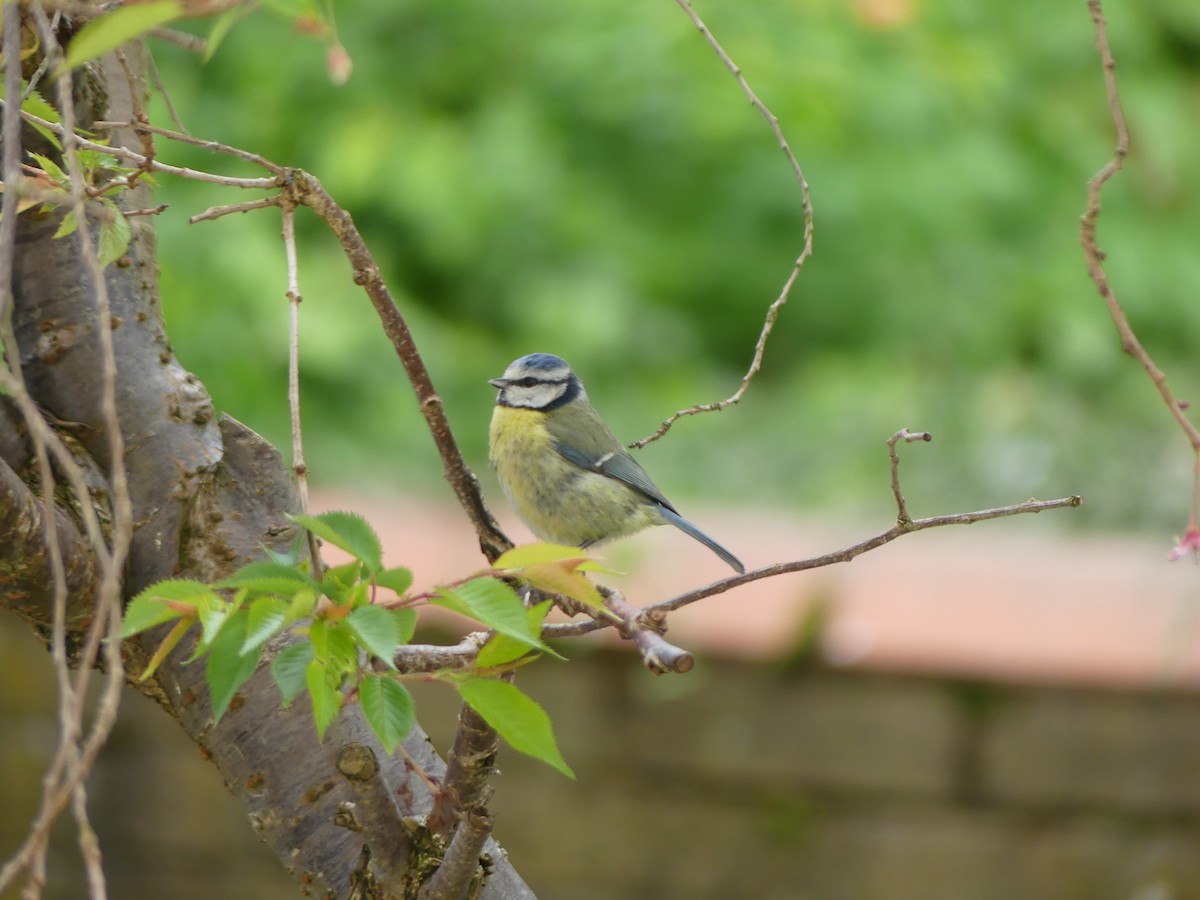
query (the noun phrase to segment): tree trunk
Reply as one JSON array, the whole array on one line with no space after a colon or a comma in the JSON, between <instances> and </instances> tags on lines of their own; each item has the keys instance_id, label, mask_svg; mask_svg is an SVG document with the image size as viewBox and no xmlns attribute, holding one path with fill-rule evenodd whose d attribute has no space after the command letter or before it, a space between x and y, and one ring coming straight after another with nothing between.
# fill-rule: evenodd
<instances>
[{"instance_id":1,"label":"tree trunk","mask_svg":"<svg viewBox=\"0 0 1200 900\"><path fill-rule=\"evenodd\" d=\"M100 401L99 328L111 328L116 354L118 416L125 441L134 528L123 593L127 598L154 581L173 576L212 581L261 556L263 546L282 550L295 540L295 527L283 514L298 511L297 497L280 454L258 435L228 417L217 417L204 385L174 358L160 311L153 217L132 217L133 237L125 258L105 271L112 315L109 322L97 321L91 282L80 257L78 234L55 240L59 216L19 216L13 283L13 325L30 394L62 431L75 439L96 473L111 471ZM339 898L399 895L392 884L385 895L364 872L365 846L377 857L406 863L412 892L429 873L423 852L399 818L424 816L434 801L425 782L402 757L383 753L356 704L348 704L321 744L306 702L284 708L267 668L286 638L272 645L219 724L214 726L202 664L184 665L195 643L185 639L150 680L133 685L157 700L195 740L245 806L251 823L308 895ZM41 545L41 507L18 417L9 404L0 403L0 548L0 604L15 609L38 628L49 630L52 589ZM84 104L94 119L130 121L145 102L134 103L131 88L144 93L144 82L127 74L143 71L141 49L127 44L124 67L110 55L88 74L94 91ZM87 627L95 575L69 509L54 510L68 564L70 645ZM534 896L491 840L492 872L478 897L517 898ZM380 767L376 777L356 781L339 773L338 758L350 747L370 748ZM404 745L412 760L436 780L445 766L417 728ZM156 631L127 646L128 671L138 675L162 634ZM118 201L124 209L150 206L144 181ZM103 475L97 474L92 503L104 514L106 499ZM113 142L143 148L131 132L116 131ZM379 810L391 811L391 821L377 822Z\"/></svg>"}]
</instances>

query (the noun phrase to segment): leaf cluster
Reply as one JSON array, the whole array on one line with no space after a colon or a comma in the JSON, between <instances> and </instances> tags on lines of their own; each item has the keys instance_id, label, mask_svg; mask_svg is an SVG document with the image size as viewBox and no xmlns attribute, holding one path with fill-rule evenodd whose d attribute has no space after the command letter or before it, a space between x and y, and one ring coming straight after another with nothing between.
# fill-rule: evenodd
<instances>
[{"instance_id":1,"label":"leaf cluster","mask_svg":"<svg viewBox=\"0 0 1200 900\"><path fill-rule=\"evenodd\" d=\"M512 746L571 776L572 772L558 750L549 718L543 708L509 682L496 677L545 653L559 657L541 638L541 626L553 603L548 598L527 606L513 584L560 594L603 615L602 598L585 573L598 566L576 548L534 543L506 552L490 569L427 593L411 594L413 577L410 569L384 567L381 541L366 520L352 512L292 516L297 525L349 554L350 561L314 574L298 542L290 552L253 562L213 585L190 579L167 579L148 587L132 599L125 612L122 639L170 624L140 679L148 679L197 623L200 634L187 662L204 659L215 722L221 719L242 687L265 660L286 707L306 693L321 739L346 703L357 700L369 725L389 753L407 737L415 721L415 706L405 680L430 679L448 683ZM420 608L429 605L444 607L484 626L489 632L478 652L461 664L430 672L416 665L411 672L396 663L399 652L412 642Z\"/></svg>"}]
</instances>

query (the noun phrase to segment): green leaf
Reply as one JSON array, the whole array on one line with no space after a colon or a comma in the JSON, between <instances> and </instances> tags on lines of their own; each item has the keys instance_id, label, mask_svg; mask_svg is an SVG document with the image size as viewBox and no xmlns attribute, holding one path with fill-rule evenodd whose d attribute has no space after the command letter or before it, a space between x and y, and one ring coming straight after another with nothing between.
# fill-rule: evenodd
<instances>
[{"instance_id":1,"label":"green leaf","mask_svg":"<svg viewBox=\"0 0 1200 900\"><path fill-rule=\"evenodd\" d=\"M179 619L156 649L143 672L138 677L138 682L143 682L152 676L162 662L179 643L191 626L195 618L188 616Z\"/></svg>"},{"instance_id":2,"label":"green leaf","mask_svg":"<svg viewBox=\"0 0 1200 900\"><path fill-rule=\"evenodd\" d=\"M137 594L126 607L122 628L121 637L126 638L182 615L193 615L196 607L202 598L211 597L218 599L209 586L199 581L183 579L168 579L151 585Z\"/></svg>"},{"instance_id":3,"label":"green leaf","mask_svg":"<svg viewBox=\"0 0 1200 900\"><path fill-rule=\"evenodd\" d=\"M21 104L22 111L57 125L62 123L58 110L50 104L35 89ZM29 123L58 150L62 150L61 140L56 133L42 125L31 122ZM23 81L23 90L27 85Z\"/></svg>"},{"instance_id":4,"label":"green leaf","mask_svg":"<svg viewBox=\"0 0 1200 900\"><path fill-rule=\"evenodd\" d=\"M77 219L73 210L69 210L63 217L58 228L52 238L57 239L68 236L76 231L77 227Z\"/></svg>"},{"instance_id":5,"label":"green leaf","mask_svg":"<svg viewBox=\"0 0 1200 900\"><path fill-rule=\"evenodd\" d=\"M306 682L312 701L313 709L319 740L323 740L325 732L336 716L343 700L343 693L332 684L328 670L319 659L314 659L308 665L306 673Z\"/></svg>"},{"instance_id":6,"label":"green leaf","mask_svg":"<svg viewBox=\"0 0 1200 900\"><path fill-rule=\"evenodd\" d=\"M350 631L337 622L318 619L312 622L309 632L316 660L328 666L331 673L340 676L357 668L357 646Z\"/></svg>"},{"instance_id":7,"label":"green leaf","mask_svg":"<svg viewBox=\"0 0 1200 900\"><path fill-rule=\"evenodd\" d=\"M119 7L88 21L73 38L69 44L64 62L65 68L72 69L180 16L182 11L180 3L175 0L158 0L154 2Z\"/></svg>"},{"instance_id":8,"label":"green leaf","mask_svg":"<svg viewBox=\"0 0 1200 900\"><path fill-rule=\"evenodd\" d=\"M398 621L389 611L382 607L373 605L364 605L355 609L343 620L345 625L357 639L359 644L388 666L394 668L394 658L396 650L401 641Z\"/></svg>"},{"instance_id":9,"label":"green leaf","mask_svg":"<svg viewBox=\"0 0 1200 900\"><path fill-rule=\"evenodd\" d=\"M569 777L574 778L574 774L559 752L549 717L541 706L510 683L491 679L471 679L458 685L459 692L464 700L515 749L547 763Z\"/></svg>"},{"instance_id":10,"label":"green leaf","mask_svg":"<svg viewBox=\"0 0 1200 900\"><path fill-rule=\"evenodd\" d=\"M125 639L185 614L172 608L162 598L147 596L144 592L133 599L125 610L122 623L121 638Z\"/></svg>"},{"instance_id":11,"label":"green leaf","mask_svg":"<svg viewBox=\"0 0 1200 900\"><path fill-rule=\"evenodd\" d=\"M65 188L70 185L70 179L67 173L53 160L41 154L33 153L28 154L37 162L39 167L54 181ZM60 237L57 233L54 237Z\"/></svg>"},{"instance_id":12,"label":"green leaf","mask_svg":"<svg viewBox=\"0 0 1200 900\"><path fill-rule=\"evenodd\" d=\"M216 16L206 40L206 47L203 59L204 64L210 61L232 27L253 10L253 6L240 4Z\"/></svg>"},{"instance_id":13,"label":"green leaf","mask_svg":"<svg viewBox=\"0 0 1200 900\"><path fill-rule=\"evenodd\" d=\"M317 516L307 515L288 516L291 520L306 528L314 534L349 553L366 564L370 572L377 573L382 567L382 546L378 535L364 518L356 513L337 511L331 511Z\"/></svg>"},{"instance_id":14,"label":"green leaf","mask_svg":"<svg viewBox=\"0 0 1200 900\"><path fill-rule=\"evenodd\" d=\"M219 588L245 588L253 594L275 594L290 597L303 588L319 589L318 583L309 575L292 566L272 561L257 561L244 566L225 579L213 585Z\"/></svg>"},{"instance_id":15,"label":"green leaf","mask_svg":"<svg viewBox=\"0 0 1200 900\"><path fill-rule=\"evenodd\" d=\"M545 649L537 632L531 630L525 608L520 599L510 586L494 578L485 576L468 581L452 591L443 588L430 602L471 617L493 629L537 649Z\"/></svg>"},{"instance_id":16,"label":"green leaf","mask_svg":"<svg viewBox=\"0 0 1200 900\"><path fill-rule=\"evenodd\" d=\"M286 708L306 686L306 671L309 664L313 659L313 645L307 640L287 646L271 661L271 674L281 693L283 700L283 704Z\"/></svg>"},{"instance_id":17,"label":"green leaf","mask_svg":"<svg viewBox=\"0 0 1200 900\"><path fill-rule=\"evenodd\" d=\"M527 641L520 641L503 634L497 633L482 647L476 657L475 668L482 669L504 665L519 659L530 653L531 649ZM540 633L543 622L553 605L551 601L546 601L526 610L531 630L535 633ZM545 651L561 659L561 655L547 647Z\"/></svg>"},{"instance_id":18,"label":"green leaf","mask_svg":"<svg viewBox=\"0 0 1200 900\"><path fill-rule=\"evenodd\" d=\"M406 687L394 678L384 675L371 675L363 678L359 686L360 701L364 715L388 754L409 735L415 720L414 701Z\"/></svg>"},{"instance_id":19,"label":"green leaf","mask_svg":"<svg viewBox=\"0 0 1200 900\"><path fill-rule=\"evenodd\" d=\"M264 596L256 599L249 606L245 640L241 652L246 653L260 647L277 634L286 626L289 607L288 601L272 596Z\"/></svg>"},{"instance_id":20,"label":"green leaf","mask_svg":"<svg viewBox=\"0 0 1200 900\"><path fill-rule=\"evenodd\" d=\"M563 595L598 610L607 611L603 599L595 585L582 572L578 571L567 560L558 562L532 563L524 567L517 576L539 590Z\"/></svg>"},{"instance_id":21,"label":"green leaf","mask_svg":"<svg viewBox=\"0 0 1200 900\"><path fill-rule=\"evenodd\" d=\"M305 589L298 592L291 598L285 623L290 624L310 616L316 603L317 595L315 591L309 589Z\"/></svg>"},{"instance_id":22,"label":"green leaf","mask_svg":"<svg viewBox=\"0 0 1200 900\"><path fill-rule=\"evenodd\" d=\"M363 565L358 559L348 563L326 569L321 584L321 591L336 602L344 604L348 590L360 582L360 576Z\"/></svg>"},{"instance_id":23,"label":"green leaf","mask_svg":"<svg viewBox=\"0 0 1200 900\"><path fill-rule=\"evenodd\" d=\"M545 542L536 542L512 548L500 556L493 564L493 568L502 570L519 569L533 563L557 562L564 560L586 560L590 558L584 551L577 547Z\"/></svg>"},{"instance_id":24,"label":"green leaf","mask_svg":"<svg viewBox=\"0 0 1200 900\"><path fill-rule=\"evenodd\" d=\"M400 645L409 643L413 637L417 621L417 612L409 608L390 610L390 612L397 624Z\"/></svg>"},{"instance_id":25,"label":"green leaf","mask_svg":"<svg viewBox=\"0 0 1200 900\"><path fill-rule=\"evenodd\" d=\"M374 574L376 585L389 589L401 597L411 587L413 580L412 572L408 568L399 567L382 570Z\"/></svg>"},{"instance_id":26,"label":"green leaf","mask_svg":"<svg viewBox=\"0 0 1200 900\"><path fill-rule=\"evenodd\" d=\"M121 259L128 247L131 236L131 228L127 218L111 199L102 196L99 201L109 213L100 224L98 239L98 255L101 269Z\"/></svg>"},{"instance_id":27,"label":"green leaf","mask_svg":"<svg viewBox=\"0 0 1200 900\"><path fill-rule=\"evenodd\" d=\"M236 607L213 593L199 599L196 606L197 614L202 626L202 635L193 659L197 657L207 650L224 626Z\"/></svg>"},{"instance_id":28,"label":"green leaf","mask_svg":"<svg viewBox=\"0 0 1200 900\"><path fill-rule=\"evenodd\" d=\"M206 663L206 674L213 707L214 723L220 720L238 690L254 673L261 655L261 647L256 651L243 656L241 650L245 640L247 615L243 609L229 618L209 647Z\"/></svg>"}]
</instances>

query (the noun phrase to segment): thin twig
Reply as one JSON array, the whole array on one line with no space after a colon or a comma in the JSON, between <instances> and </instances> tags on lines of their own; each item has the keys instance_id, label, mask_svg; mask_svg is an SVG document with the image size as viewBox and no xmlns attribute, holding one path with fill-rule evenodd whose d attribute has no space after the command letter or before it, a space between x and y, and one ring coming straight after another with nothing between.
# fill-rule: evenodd
<instances>
[{"instance_id":1,"label":"thin twig","mask_svg":"<svg viewBox=\"0 0 1200 900\"><path fill-rule=\"evenodd\" d=\"M806 559L774 564L714 582L708 585L647 606L641 612L642 617L656 616L758 580L847 562L907 534L941 526L966 525L987 520L1064 508L1074 508L1082 505L1084 499L1078 495L1047 501L1032 500L1008 506L912 520L906 525L897 524L883 532L846 548ZM614 624L603 619L579 622L555 623L542 626L542 637L550 639L586 634Z\"/></svg>"},{"instance_id":2,"label":"thin twig","mask_svg":"<svg viewBox=\"0 0 1200 900\"><path fill-rule=\"evenodd\" d=\"M766 344L782 308L786 303L802 266L811 255L813 246L814 214L808 182L796 157L784 135L777 118L751 88L739 67L728 54L687 0L675 0L734 77L746 98L767 122L784 154L800 188L803 217L803 246L776 300L768 307L750 365L737 390L724 400L697 405L677 411L667 418L654 433L630 444L630 448L641 448L665 435L679 418L706 412L721 410L740 401L762 365Z\"/></svg>"},{"instance_id":3,"label":"thin twig","mask_svg":"<svg viewBox=\"0 0 1200 900\"><path fill-rule=\"evenodd\" d=\"M285 249L287 280L286 296L289 304L289 330L288 399L290 415L292 446L292 470L296 478L301 510L307 514L309 510L308 471L303 451L300 405L299 374L299 309L303 298L299 287L294 218L295 206L287 201L282 201L282 237ZM306 529L306 533L314 576L319 579L323 576L318 537L310 530Z\"/></svg>"},{"instance_id":4,"label":"thin twig","mask_svg":"<svg viewBox=\"0 0 1200 900\"><path fill-rule=\"evenodd\" d=\"M905 429L901 429L888 439L887 443L891 467L891 487L897 507L897 520L900 525L911 523L911 519L908 513L899 480L899 458L896 448L897 442L901 440L906 442L923 441L932 441L932 435L927 432L912 433Z\"/></svg>"},{"instance_id":5,"label":"thin twig","mask_svg":"<svg viewBox=\"0 0 1200 900\"><path fill-rule=\"evenodd\" d=\"M207 53L208 42L204 39L182 31L161 26L153 29L149 32L150 36L181 47L186 50L200 54Z\"/></svg>"},{"instance_id":6,"label":"thin twig","mask_svg":"<svg viewBox=\"0 0 1200 900\"><path fill-rule=\"evenodd\" d=\"M156 87L167 109L168 114L179 132L187 131L174 105L169 92L161 76L151 49L147 46L146 50L148 59L150 72Z\"/></svg>"},{"instance_id":7,"label":"thin twig","mask_svg":"<svg viewBox=\"0 0 1200 900\"><path fill-rule=\"evenodd\" d=\"M161 136L169 140L186 144L233 157L258 166L276 175L284 174L287 169L261 155L212 140L201 139L180 131L175 131L139 121L121 122L102 120L94 124L97 129L114 128L127 128Z\"/></svg>"},{"instance_id":8,"label":"thin twig","mask_svg":"<svg viewBox=\"0 0 1200 900\"><path fill-rule=\"evenodd\" d=\"M277 178L251 178L228 176L162 163L130 149L119 145L107 146L77 135L75 139L78 147L112 155L119 159L155 172L220 185L245 189L270 189L280 187ZM47 129L64 138L67 130L64 125L46 120L23 110L21 115L25 120ZM137 128L149 128L143 125L131 126Z\"/></svg>"},{"instance_id":9,"label":"thin twig","mask_svg":"<svg viewBox=\"0 0 1200 900\"><path fill-rule=\"evenodd\" d=\"M102 560L100 589L97 598L96 617L88 633L75 683L76 720L82 725L83 711L82 704L100 641L104 636L105 680L98 708L81 753L68 769L73 794L89 772L115 721L124 681L124 662L120 651L121 591L124 567L132 539L133 517L125 459L125 441L118 416L116 393L117 370L112 330L108 325L112 318L107 285L86 213L84 175L78 152L73 92L70 73L60 66L56 88L64 128L63 146L78 239L85 270L92 281L101 364L100 412L108 444L110 463L108 477L113 519L108 556ZM98 853L89 853L86 842L91 830L84 803L77 803L76 810L80 832L81 851L88 867L98 866ZM57 54L60 49L43 13L35 7L48 53ZM89 880L96 900L104 896L102 872L89 870ZM87 496L79 498L81 503L89 502Z\"/></svg>"},{"instance_id":10,"label":"thin twig","mask_svg":"<svg viewBox=\"0 0 1200 900\"><path fill-rule=\"evenodd\" d=\"M1117 329L1123 351L1139 362L1154 385L1163 401L1190 443L1195 456L1193 493L1189 533L1196 532L1200 486L1200 431L1185 413L1186 405L1178 400L1168 385L1165 373L1160 369L1135 334L1108 278L1104 266L1106 255L1099 246L1096 237L1097 221L1101 212L1101 193L1106 183L1122 169L1129 150L1130 138L1118 91L1115 72L1116 64L1108 42L1107 25L1100 0L1087 0L1095 31L1096 44L1102 65L1108 105L1116 134L1116 142L1112 157L1089 181L1087 187L1087 204L1080 222L1080 239L1089 275L1105 303Z\"/></svg>"},{"instance_id":11,"label":"thin twig","mask_svg":"<svg viewBox=\"0 0 1200 900\"><path fill-rule=\"evenodd\" d=\"M634 642L647 668L655 674L686 673L694 667L695 659L691 653L668 642L663 636L665 629L665 616L656 617L644 615L642 611L628 603L622 593L611 587L597 585L604 598L606 606L621 618L621 623L615 626L623 637Z\"/></svg>"},{"instance_id":12,"label":"thin twig","mask_svg":"<svg viewBox=\"0 0 1200 900\"><path fill-rule=\"evenodd\" d=\"M409 328L381 275L379 267L349 214L337 204L315 177L301 170L292 170L287 186L294 201L307 206L323 220L337 238L353 268L355 283L363 287L376 310L385 334L391 342L402 364L443 463L444 476L475 529L483 554L492 562L513 545L502 532L483 500L476 477L464 460L446 416L442 399L435 389L432 379Z\"/></svg>"},{"instance_id":13,"label":"thin twig","mask_svg":"<svg viewBox=\"0 0 1200 900\"><path fill-rule=\"evenodd\" d=\"M280 195L272 195L261 199L234 204L222 205L211 207L203 212L192 216L188 220L189 224L194 224L203 221L211 221L230 214L243 213L265 208L280 206L282 202Z\"/></svg>"}]
</instances>

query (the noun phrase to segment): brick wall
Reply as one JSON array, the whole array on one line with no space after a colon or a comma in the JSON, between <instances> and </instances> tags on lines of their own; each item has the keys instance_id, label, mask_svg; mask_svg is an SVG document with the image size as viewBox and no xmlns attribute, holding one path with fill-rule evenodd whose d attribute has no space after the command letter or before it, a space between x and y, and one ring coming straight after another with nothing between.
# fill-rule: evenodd
<instances>
[{"instance_id":1,"label":"brick wall","mask_svg":"<svg viewBox=\"0 0 1200 900\"><path fill-rule=\"evenodd\" d=\"M545 660L520 675L521 685L551 711L565 755L580 777L575 782L505 749L494 804L499 836L527 879L543 898L814 898L818 900L1184 900L1200 896L1200 695L1184 690L1127 691L994 683L726 662L705 657L688 676L652 677L627 653L573 649L569 665ZM105 851L112 897L288 899L296 894L197 751L152 704L131 694L91 787L91 802ZM22 672L0 696L0 857L18 841L32 812L42 758L55 732L45 656L12 620L0 619L0 670ZM421 685L417 693L423 721L443 747L456 710L449 690ZM59 843L47 897L80 897L78 867Z\"/></svg>"}]
</instances>

